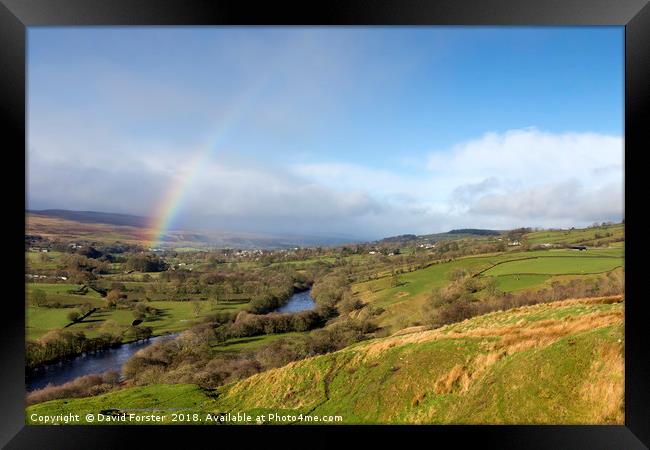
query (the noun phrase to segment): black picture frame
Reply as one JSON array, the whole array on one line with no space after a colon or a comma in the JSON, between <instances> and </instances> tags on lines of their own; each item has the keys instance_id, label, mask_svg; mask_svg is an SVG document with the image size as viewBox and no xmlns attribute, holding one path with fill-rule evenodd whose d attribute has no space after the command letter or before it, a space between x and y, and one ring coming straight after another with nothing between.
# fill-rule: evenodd
<instances>
[{"instance_id":1,"label":"black picture frame","mask_svg":"<svg viewBox=\"0 0 650 450\"><path fill-rule=\"evenodd\" d=\"M0 443L8 448L114 448L158 438L171 445L175 441L196 446L200 437L221 446L225 439L247 448L253 438L267 447L275 442L285 447L295 445L317 447L338 445L350 431L366 435L358 445L370 446L395 440L397 445L453 446L457 447L472 442L488 448L636 449L650 446L650 359L644 346L648 341L648 328L643 311L641 256L645 248L640 220L642 203L634 204L634 193L643 191L641 158L646 148L650 103L650 0L402 0L337 0L283 4L276 2L185 0L0 0L0 84L5 166L5 202L11 221L4 224L10 235L6 240L8 267L4 274L11 282L5 299L6 315L0 328L2 348L0 379L2 406L0 426ZM24 260L25 172L19 168L25 165L26 109L26 26L81 26L85 25L474 25L519 25L523 26L614 25L625 27L625 181L626 242L634 243L626 246L625 369L625 426L337 426L266 427L244 426L213 427L159 426L137 427L73 426L25 426L24 363L25 329L24 303L17 300L25 296L24 275L17 261Z\"/></svg>"}]
</instances>

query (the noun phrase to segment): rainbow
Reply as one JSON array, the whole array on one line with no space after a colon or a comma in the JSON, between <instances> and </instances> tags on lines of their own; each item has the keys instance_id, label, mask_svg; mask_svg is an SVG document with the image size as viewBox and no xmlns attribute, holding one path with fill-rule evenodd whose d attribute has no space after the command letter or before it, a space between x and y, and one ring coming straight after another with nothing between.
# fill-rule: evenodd
<instances>
[{"instance_id":1,"label":"rainbow","mask_svg":"<svg viewBox=\"0 0 650 450\"><path fill-rule=\"evenodd\" d=\"M150 216L148 246L153 247L159 247L165 235L171 230L182 209L186 195L194 180L211 159L229 132L236 127L252 103L257 94L265 83L261 80L245 92L241 99L232 106L225 116L216 120L210 137L190 159L188 163L177 173L170 187L154 207Z\"/></svg>"},{"instance_id":2,"label":"rainbow","mask_svg":"<svg viewBox=\"0 0 650 450\"><path fill-rule=\"evenodd\" d=\"M169 231L179 213L182 209L183 200L188 189L200 171L201 163L209 159L212 151L208 149L196 153L181 173L176 177L168 190L155 207L149 227L151 231L151 235L149 239L149 247L157 247L163 239L164 235Z\"/></svg>"}]
</instances>

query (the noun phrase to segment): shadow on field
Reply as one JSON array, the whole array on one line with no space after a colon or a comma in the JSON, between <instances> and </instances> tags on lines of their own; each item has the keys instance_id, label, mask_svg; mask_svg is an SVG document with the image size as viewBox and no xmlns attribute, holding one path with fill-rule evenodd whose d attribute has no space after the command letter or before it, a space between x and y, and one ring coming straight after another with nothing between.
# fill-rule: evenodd
<instances>
[{"instance_id":1,"label":"shadow on field","mask_svg":"<svg viewBox=\"0 0 650 450\"><path fill-rule=\"evenodd\" d=\"M148 316L145 321L146 322L148 323L157 322L170 317L172 315L169 313L170 309L166 308L167 309L159 308L157 314L153 316Z\"/></svg>"}]
</instances>

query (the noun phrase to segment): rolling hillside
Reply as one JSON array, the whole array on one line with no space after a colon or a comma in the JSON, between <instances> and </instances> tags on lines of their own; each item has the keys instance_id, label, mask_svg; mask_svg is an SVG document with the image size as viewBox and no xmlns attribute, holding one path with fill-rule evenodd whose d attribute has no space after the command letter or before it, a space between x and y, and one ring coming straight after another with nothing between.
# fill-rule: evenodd
<instances>
[{"instance_id":1,"label":"rolling hillside","mask_svg":"<svg viewBox=\"0 0 650 450\"><path fill-rule=\"evenodd\" d=\"M503 231L480 229L455 229L447 232L436 233L432 234L420 235L409 234L387 237L378 241L379 244L389 244L408 245L416 243L420 243L433 244L438 242L480 237L488 237L499 236Z\"/></svg>"},{"instance_id":2,"label":"rolling hillside","mask_svg":"<svg viewBox=\"0 0 650 450\"><path fill-rule=\"evenodd\" d=\"M159 235L159 230L152 228L152 220L146 217L89 211L49 210L26 211L26 235L39 236L43 238L72 242L83 241L108 244L118 242L150 246L152 237ZM331 246L357 241L353 238L334 235L287 235L271 233L218 230L187 230L168 230L161 234L159 246L163 247L184 248L188 250L198 250L211 247L222 248L268 249L289 248L297 246Z\"/></svg>"},{"instance_id":3,"label":"rolling hillside","mask_svg":"<svg viewBox=\"0 0 650 450\"><path fill-rule=\"evenodd\" d=\"M400 274L400 283L396 286L392 285L390 276L356 283L352 287L352 293L356 298L377 308L382 308L383 312L377 317L381 326L386 327L393 331L412 325L420 319L421 309L432 289L445 286L449 283L449 273L455 269L462 269L481 277L494 277L499 288L505 292L548 287L555 281L565 282L572 277L587 277L611 271L623 271L624 257L622 248L604 248L579 251L564 249L541 250L524 252L520 251L505 252L489 255L480 255L464 257L448 262L440 262L423 269Z\"/></svg>"},{"instance_id":4,"label":"rolling hillside","mask_svg":"<svg viewBox=\"0 0 650 450\"><path fill-rule=\"evenodd\" d=\"M79 211L55 209L48 209L46 210L31 210L27 213L37 216L56 218L84 223L99 223L125 226L142 227L146 227L151 223L151 219L146 217L125 214L88 211Z\"/></svg>"},{"instance_id":5,"label":"rolling hillside","mask_svg":"<svg viewBox=\"0 0 650 450\"><path fill-rule=\"evenodd\" d=\"M556 230L546 230L529 233L525 235L525 239L532 244L580 244L590 246L600 246L604 245L613 246L623 246L625 227L623 223L616 223L603 226L580 229Z\"/></svg>"},{"instance_id":6,"label":"rolling hillside","mask_svg":"<svg viewBox=\"0 0 650 450\"><path fill-rule=\"evenodd\" d=\"M365 341L336 352L299 361L214 390L205 390L193 385L156 385L132 388L91 398L56 400L32 406L27 409L28 424L32 414L47 415L74 413L84 415L111 409L129 413L143 408L170 416L172 405L175 412L226 414L247 413L253 415L275 413L318 416L341 415L343 423L522 424L562 423L566 424L623 423L624 365L623 322L624 302L622 297L569 300L499 311L433 330L416 327L402 330L392 336Z\"/></svg>"}]
</instances>

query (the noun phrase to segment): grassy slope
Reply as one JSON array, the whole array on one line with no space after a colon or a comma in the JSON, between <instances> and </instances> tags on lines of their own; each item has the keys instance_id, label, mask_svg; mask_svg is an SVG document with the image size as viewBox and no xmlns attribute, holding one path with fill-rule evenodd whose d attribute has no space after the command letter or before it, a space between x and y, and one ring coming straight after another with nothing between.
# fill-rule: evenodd
<instances>
[{"instance_id":1,"label":"grassy slope","mask_svg":"<svg viewBox=\"0 0 650 450\"><path fill-rule=\"evenodd\" d=\"M58 400L32 406L27 409L28 422L31 413L49 414L97 412L109 408L118 408L123 411L145 408L168 413L175 408L186 411L247 413L281 412L342 415L346 423L623 423L623 298L571 300L492 313L435 330L409 329L392 336L360 343L331 354L314 357L256 375L240 382L221 387L215 393L187 385L139 387L87 399Z\"/></svg>"},{"instance_id":2,"label":"grassy slope","mask_svg":"<svg viewBox=\"0 0 650 450\"><path fill-rule=\"evenodd\" d=\"M502 253L487 256L483 255L460 258L451 262L436 264L424 269L400 275L402 282L401 286L391 287L389 278L367 281L353 285L353 294L363 301L386 310L378 319L380 325L395 331L411 324L418 319L424 302L433 288L442 287L448 284L450 271L455 268L462 268L474 273L484 270L483 276L497 275L497 281L499 288L505 291L543 287L548 285L569 273L598 273L623 265L623 252L621 248L597 249L584 252L569 250L549 250L522 252L518 251ZM536 275L519 275L532 272Z\"/></svg>"},{"instance_id":3,"label":"grassy slope","mask_svg":"<svg viewBox=\"0 0 650 450\"><path fill-rule=\"evenodd\" d=\"M615 239L623 239L624 235L624 224L616 224L604 227L580 229L551 231L542 231L530 233L526 235L526 239L532 244L552 243L557 244L566 244L583 243L587 245L593 244L596 240L605 240L609 241ZM596 234L604 235L611 232L612 236L596 239Z\"/></svg>"}]
</instances>

